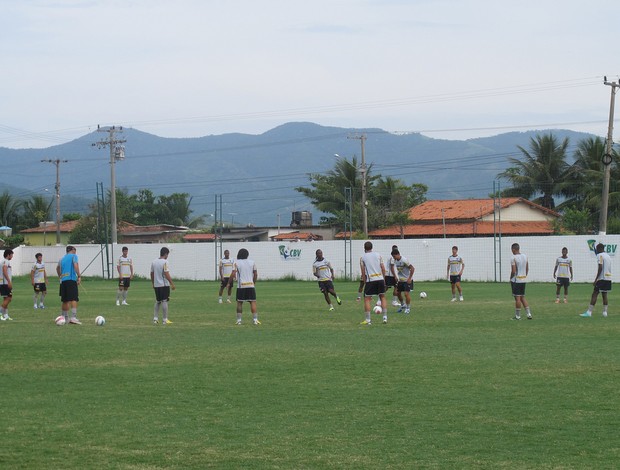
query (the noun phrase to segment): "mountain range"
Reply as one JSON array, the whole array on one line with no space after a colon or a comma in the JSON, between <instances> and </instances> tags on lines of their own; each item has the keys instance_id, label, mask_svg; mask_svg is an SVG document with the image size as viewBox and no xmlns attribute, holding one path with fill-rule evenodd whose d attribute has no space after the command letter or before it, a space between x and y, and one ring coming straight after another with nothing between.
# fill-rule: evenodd
<instances>
[{"instance_id":1,"label":"mountain range","mask_svg":"<svg viewBox=\"0 0 620 470\"><path fill-rule=\"evenodd\" d=\"M289 226L293 211L311 211L314 223L318 223L320 215L294 187L309 186L308 174L329 172L336 164L335 153L346 159L356 156L359 164L363 145L365 161L372 174L397 178L407 184L422 183L428 186L428 199L448 199L485 197L492 192L497 175L509 166L508 158L522 156L517 146L529 147L530 139L539 134L551 132L561 139L569 137L569 155L580 140L592 135L566 130L511 132L489 137L461 140L434 139L417 133L397 134L374 128L363 129L328 127L306 122L286 123L259 135L234 133L193 138L166 138L129 128L115 134L115 138L124 140L125 158L114 163L116 187L132 194L141 189L151 189L155 195L167 195L177 192L190 193L193 216L205 216L207 224L212 223L216 199L222 203L217 209L223 221L236 225ZM98 182L107 191L111 187L110 148L99 148L94 144L107 138L107 133L94 131L73 141L43 149L12 149L0 147L0 157L4 170L0 190L7 190L16 197L27 198L34 194L53 194L56 181L56 166L40 160L61 160L58 166L60 180L61 212L85 212L96 199Z\"/></svg>"}]
</instances>

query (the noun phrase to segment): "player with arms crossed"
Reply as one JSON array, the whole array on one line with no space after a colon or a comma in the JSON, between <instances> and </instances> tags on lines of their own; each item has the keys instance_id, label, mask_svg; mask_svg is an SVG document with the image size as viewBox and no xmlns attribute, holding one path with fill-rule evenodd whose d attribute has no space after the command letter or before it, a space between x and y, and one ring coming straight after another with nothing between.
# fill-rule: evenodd
<instances>
[{"instance_id":1,"label":"player with arms crossed","mask_svg":"<svg viewBox=\"0 0 620 470\"><path fill-rule=\"evenodd\" d=\"M313 264L313 275L318 278L318 285L321 292L322 292L329 307L329 311L333 311L334 307L330 300L330 294L335 298L338 305L341 305L341 300L335 291L333 283L334 275L334 270L329 261L324 258L322 250L318 249L316 252L316 258Z\"/></svg>"},{"instance_id":2,"label":"player with arms crossed","mask_svg":"<svg viewBox=\"0 0 620 470\"><path fill-rule=\"evenodd\" d=\"M47 278L45 266L42 260L42 253L35 253L35 262L31 270L31 281L34 291L33 299L34 303L34 309L38 308L43 309L45 308L44 301L46 294L46 290Z\"/></svg>"},{"instance_id":3,"label":"player with arms crossed","mask_svg":"<svg viewBox=\"0 0 620 470\"><path fill-rule=\"evenodd\" d=\"M452 255L448 257L447 271L447 275L450 281L451 285L452 297L451 302L456 302L456 292L458 289L459 297L459 301L463 301L463 298L461 284L461 277L464 270L464 263L462 257L458 255L458 246L452 246Z\"/></svg>"},{"instance_id":4,"label":"player with arms crossed","mask_svg":"<svg viewBox=\"0 0 620 470\"><path fill-rule=\"evenodd\" d=\"M512 291L512 294L515 300L515 320L520 320L521 306L525 307L527 314L527 319L531 321L532 317L529 305L525 297L525 293L527 280L527 276L529 272L529 263L526 255L520 252L520 247L518 243L514 243L511 247L512 255L510 260L511 270L510 278Z\"/></svg>"},{"instance_id":5,"label":"player with arms crossed","mask_svg":"<svg viewBox=\"0 0 620 470\"><path fill-rule=\"evenodd\" d=\"M116 302L116 306L122 305L127 306L127 292L130 286L130 283L134 275L132 259L128 257L128 247L122 247L122 254L119 258L117 265L117 269L119 276L119 281ZM122 296L122 304L120 301Z\"/></svg>"},{"instance_id":6,"label":"player with arms crossed","mask_svg":"<svg viewBox=\"0 0 620 470\"><path fill-rule=\"evenodd\" d=\"M223 292L226 287L227 291L227 303L231 303L231 295L233 284L231 277L234 267L234 260L229 258L229 250L224 250L224 257L220 260L219 264L220 286L218 295L219 295L218 303L223 303L222 296Z\"/></svg>"},{"instance_id":7,"label":"player with arms crossed","mask_svg":"<svg viewBox=\"0 0 620 470\"><path fill-rule=\"evenodd\" d=\"M560 292L562 287L564 287L564 303L567 303L568 289L570 283L573 279L573 272L572 261L568 256L568 249L565 247L561 249L562 256L557 258L554 269L553 274L554 279L556 279L556 298L555 303L560 304Z\"/></svg>"},{"instance_id":8,"label":"player with arms crossed","mask_svg":"<svg viewBox=\"0 0 620 470\"><path fill-rule=\"evenodd\" d=\"M610 256L605 251L605 245L601 243L597 244L595 249L597 262L597 273L594 282L594 287L589 307L586 312L579 315L582 317L589 318L591 316L598 297L599 291L602 295L603 303L603 317L607 317L608 313L608 294L611 290L612 286L612 265Z\"/></svg>"},{"instance_id":9,"label":"player with arms crossed","mask_svg":"<svg viewBox=\"0 0 620 470\"><path fill-rule=\"evenodd\" d=\"M255 284L257 280L257 271L256 266L253 260L248 259L249 253L247 249L243 248L239 250L232 274L232 280L237 279L236 302L237 300L236 315L236 325L242 325L242 312L244 302L249 302L253 319L253 325L260 325L261 323L258 319Z\"/></svg>"},{"instance_id":10,"label":"player with arms crossed","mask_svg":"<svg viewBox=\"0 0 620 470\"><path fill-rule=\"evenodd\" d=\"M386 269L382 258L380 254L372 251L373 246L372 242L368 241L364 245L364 254L361 259L360 264L361 274L365 281L364 290L364 302L365 320L360 323L363 325L371 325L371 300L374 295L378 295L380 300L383 317L383 323L386 324L388 319L387 314L387 305L385 297L386 286L385 281Z\"/></svg>"}]
</instances>

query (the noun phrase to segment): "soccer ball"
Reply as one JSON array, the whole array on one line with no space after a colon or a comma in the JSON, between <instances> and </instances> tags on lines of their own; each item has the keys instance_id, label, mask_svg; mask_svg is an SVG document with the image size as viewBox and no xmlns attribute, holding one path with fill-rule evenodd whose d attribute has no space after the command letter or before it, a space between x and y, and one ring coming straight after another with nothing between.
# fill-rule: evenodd
<instances>
[{"instance_id":1,"label":"soccer ball","mask_svg":"<svg viewBox=\"0 0 620 470\"><path fill-rule=\"evenodd\" d=\"M373 312L376 314L382 314L382 307L378 305L373 308Z\"/></svg>"},{"instance_id":2,"label":"soccer ball","mask_svg":"<svg viewBox=\"0 0 620 470\"><path fill-rule=\"evenodd\" d=\"M106 322L104 317L100 315L101 316L97 316L95 320L95 324L98 326L102 326L105 325L105 321Z\"/></svg>"},{"instance_id":3,"label":"soccer ball","mask_svg":"<svg viewBox=\"0 0 620 470\"><path fill-rule=\"evenodd\" d=\"M60 315L54 319L55 323L58 326L64 326L66 323L65 317L62 315Z\"/></svg>"},{"instance_id":4,"label":"soccer ball","mask_svg":"<svg viewBox=\"0 0 620 470\"><path fill-rule=\"evenodd\" d=\"M419 295L421 299L423 299L427 298L427 293L423 291L422 290Z\"/></svg>"}]
</instances>

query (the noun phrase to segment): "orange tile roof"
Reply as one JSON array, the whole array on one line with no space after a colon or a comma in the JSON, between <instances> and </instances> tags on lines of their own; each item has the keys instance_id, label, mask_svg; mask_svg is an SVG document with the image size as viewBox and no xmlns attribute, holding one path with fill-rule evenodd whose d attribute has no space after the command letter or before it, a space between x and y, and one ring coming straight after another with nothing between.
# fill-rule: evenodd
<instances>
[{"instance_id":1,"label":"orange tile roof","mask_svg":"<svg viewBox=\"0 0 620 470\"><path fill-rule=\"evenodd\" d=\"M45 227L43 226L36 227L23 230L19 233L42 233L47 232L47 233L56 231L56 223L48 223ZM74 221L61 222L59 226L61 232L65 233L72 232L75 228L79 222L79 220L72 220Z\"/></svg>"},{"instance_id":2,"label":"orange tile roof","mask_svg":"<svg viewBox=\"0 0 620 470\"><path fill-rule=\"evenodd\" d=\"M212 233L194 233L192 234L187 234L183 236L183 239L187 241L214 241L216 237L216 235Z\"/></svg>"},{"instance_id":3,"label":"orange tile roof","mask_svg":"<svg viewBox=\"0 0 620 470\"><path fill-rule=\"evenodd\" d=\"M484 199L448 200L434 200L425 202L408 210L408 215L412 220L417 221L456 220L460 219L472 220L481 218L486 215L493 213L494 207L494 200L489 198ZM561 216L556 212L522 198L500 198L501 208L505 208L517 203L521 202L539 210L547 214L557 217Z\"/></svg>"},{"instance_id":4,"label":"orange tile roof","mask_svg":"<svg viewBox=\"0 0 620 470\"><path fill-rule=\"evenodd\" d=\"M322 236L314 234L310 232L300 232L296 231L294 232L282 233L268 237L275 241L294 240L296 239L301 240L322 240L323 238Z\"/></svg>"},{"instance_id":5,"label":"orange tile roof","mask_svg":"<svg viewBox=\"0 0 620 470\"><path fill-rule=\"evenodd\" d=\"M478 221L470 222L446 223L445 226L441 223L432 224L415 224L404 226L403 229L405 237L443 237L445 229L445 235L449 237L474 236L492 236L494 233L494 224L492 221L486 222ZM550 222L542 221L536 221L532 222L522 221L502 221L499 225L498 229L503 236L516 235L549 235L553 234L553 228ZM372 231L369 235L376 238L395 238L401 236L400 227L396 226Z\"/></svg>"}]
</instances>

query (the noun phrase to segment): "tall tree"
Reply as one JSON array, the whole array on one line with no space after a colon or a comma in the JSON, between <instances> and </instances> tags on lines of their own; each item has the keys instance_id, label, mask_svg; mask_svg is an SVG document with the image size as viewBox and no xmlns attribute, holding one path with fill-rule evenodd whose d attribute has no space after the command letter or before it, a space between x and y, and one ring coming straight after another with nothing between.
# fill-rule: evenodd
<instances>
[{"instance_id":1,"label":"tall tree","mask_svg":"<svg viewBox=\"0 0 620 470\"><path fill-rule=\"evenodd\" d=\"M18 226L19 213L22 205L21 201L13 197L8 191L4 191L0 196L0 223L4 226L8 226L16 229Z\"/></svg>"},{"instance_id":2,"label":"tall tree","mask_svg":"<svg viewBox=\"0 0 620 470\"><path fill-rule=\"evenodd\" d=\"M23 201L23 215L21 219L21 224L28 228L37 227L39 223L50 220L50 212L51 206L55 199L47 199L41 195L33 195L31 198Z\"/></svg>"},{"instance_id":3,"label":"tall tree","mask_svg":"<svg viewBox=\"0 0 620 470\"><path fill-rule=\"evenodd\" d=\"M546 208L552 209L556 208L555 197L570 195L571 191L572 178L574 169L566 160L566 150L570 139L566 138L561 142L551 133L544 135L538 135L530 140L529 150L519 146L523 159L508 158L512 166L503 172L499 176L507 179L513 186L502 193L506 196L516 196L530 199Z\"/></svg>"}]
</instances>

